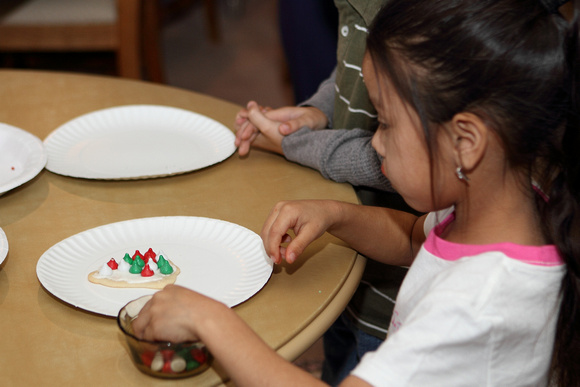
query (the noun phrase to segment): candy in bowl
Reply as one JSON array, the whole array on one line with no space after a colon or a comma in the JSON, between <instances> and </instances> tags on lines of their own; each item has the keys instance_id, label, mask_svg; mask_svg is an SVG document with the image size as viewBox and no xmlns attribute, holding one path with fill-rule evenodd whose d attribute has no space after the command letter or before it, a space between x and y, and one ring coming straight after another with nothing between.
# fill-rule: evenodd
<instances>
[{"instance_id":1,"label":"candy in bowl","mask_svg":"<svg viewBox=\"0 0 580 387\"><path fill-rule=\"evenodd\" d=\"M132 323L137 317L141 309L152 296L144 296L128 303L118 313L117 322L126 340L133 363L142 372L148 375L163 378L182 378L199 374L208 368L211 357L205 345L198 341L177 343L161 341L150 341L137 338L133 332Z\"/></svg>"}]
</instances>

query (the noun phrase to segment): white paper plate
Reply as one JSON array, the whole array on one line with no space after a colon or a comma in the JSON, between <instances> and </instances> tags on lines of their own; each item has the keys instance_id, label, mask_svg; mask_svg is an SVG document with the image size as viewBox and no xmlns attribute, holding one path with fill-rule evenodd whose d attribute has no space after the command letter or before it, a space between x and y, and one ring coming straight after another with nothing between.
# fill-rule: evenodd
<instances>
[{"instance_id":1,"label":"white paper plate","mask_svg":"<svg viewBox=\"0 0 580 387\"><path fill-rule=\"evenodd\" d=\"M261 238L253 232L241 226L220 220L196 217L156 217L131 220L105 225L76 234L54 245L40 257L36 269L38 278L46 290L62 300L79 308L110 316L116 316L120 308L130 301L144 295L152 294L156 291L150 289L112 288L88 282L88 273L98 269L111 258L122 259L125 253L133 254L138 248L143 254L150 247L156 252L161 251L182 270L175 283L194 290L232 306L236 305L251 297L265 285L272 273L272 261L266 256Z\"/></svg>"},{"instance_id":2,"label":"white paper plate","mask_svg":"<svg viewBox=\"0 0 580 387\"><path fill-rule=\"evenodd\" d=\"M0 265L4 261L7 255L9 250L9 246L7 238L5 233L0 227Z\"/></svg>"},{"instance_id":3,"label":"white paper plate","mask_svg":"<svg viewBox=\"0 0 580 387\"><path fill-rule=\"evenodd\" d=\"M45 166L47 162L47 156L42 141L38 138L30 133L10 125L0 123L0 195L27 182L34 178Z\"/></svg>"},{"instance_id":4,"label":"white paper plate","mask_svg":"<svg viewBox=\"0 0 580 387\"><path fill-rule=\"evenodd\" d=\"M62 125L51 133L44 141L48 156L47 169L55 173L68 176L93 179L133 179L159 177L183 173L199 169L221 162L235 152L235 135L225 126L205 116L186 110L167 106L149 105L126 105L95 111L78 117Z\"/></svg>"}]
</instances>

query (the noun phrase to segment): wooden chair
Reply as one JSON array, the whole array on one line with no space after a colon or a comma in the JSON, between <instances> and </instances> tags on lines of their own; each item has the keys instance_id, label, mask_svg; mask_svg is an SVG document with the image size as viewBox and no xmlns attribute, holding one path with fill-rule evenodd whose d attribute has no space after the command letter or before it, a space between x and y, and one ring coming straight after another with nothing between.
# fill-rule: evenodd
<instances>
[{"instance_id":1,"label":"wooden chair","mask_svg":"<svg viewBox=\"0 0 580 387\"><path fill-rule=\"evenodd\" d=\"M201 0L160 0L159 13L161 26L162 25L169 23L180 16L190 8L197 4ZM205 13L207 31L211 41L217 43L221 41L221 35L219 25L218 9L217 7L216 0L203 0L203 4Z\"/></svg>"},{"instance_id":2,"label":"wooden chair","mask_svg":"<svg viewBox=\"0 0 580 387\"><path fill-rule=\"evenodd\" d=\"M573 2L569 1L565 3L559 8L560 13L569 21L573 20L574 13L574 9Z\"/></svg>"},{"instance_id":3,"label":"wooden chair","mask_svg":"<svg viewBox=\"0 0 580 387\"><path fill-rule=\"evenodd\" d=\"M0 52L33 52L112 51L116 53L117 71L120 76L137 79L147 78L152 81L163 82L163 72L159 44L159 18L152 16L158 13L158 0L1 0L0 11Z\"/></svg>"}]
</instances>

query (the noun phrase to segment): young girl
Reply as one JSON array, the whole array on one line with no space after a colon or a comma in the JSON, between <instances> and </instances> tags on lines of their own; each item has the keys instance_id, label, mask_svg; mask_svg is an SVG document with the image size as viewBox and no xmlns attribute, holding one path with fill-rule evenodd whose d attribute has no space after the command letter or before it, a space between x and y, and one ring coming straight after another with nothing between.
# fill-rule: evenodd
<instances>
[{"instance_id":1,"label":"young girl","mask_svg":"<svg viewBox=\"0 0 580 387\"><path fill-rule=\"evenodd\" d=\"M413 208L430 213L424 220L391 210L330 201L306 201L278 203L266 221L262 232L265 248L275 262L293 262L310 242L327 231L346 241L355 249L379 261L411 267L401 289L387 339L376 352L367 354L343 385L487 385L491 386L548 385L574 386L580 384L580 287L579 138L578 110L576 95L578 64L578 14L580 0L575 1L575 18L570 24L556 13L556 5L547 6L538 0L393 0L380 12L370 30L363 72L371 100L377 109L382 126L372 139L375 148L383 158L382 171ZM156 294L135 322L135 331L144 338L178 340L200 338L239 385L313 385L320 382L274 354L234 312L221 304L183 288L172 286ZM294 230L294 240L287 235L288 229Z\"/></svg>"}]
</instances>

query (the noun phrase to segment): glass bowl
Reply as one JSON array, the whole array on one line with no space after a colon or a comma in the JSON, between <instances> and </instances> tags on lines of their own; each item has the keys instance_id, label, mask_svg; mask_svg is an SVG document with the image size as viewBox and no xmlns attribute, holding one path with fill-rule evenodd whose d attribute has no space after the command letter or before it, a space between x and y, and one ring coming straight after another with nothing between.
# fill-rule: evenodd
<instances>
[{"instance_id":1,"label":"glass bowl","mask_svg":"<svg viewBox=\"0 0 580 387\"><path fill-rule=\"evenodd\" d=\"M138 315L141 309L152 296L145 296L130 302L121 309L117 317L117 322L126 340L132 360L136 367L145 374L161 378L185 378L201 373L207 369L211 360L211 356L204 344L198 341L177 343L160 341L150 341L139 339L133 334L132 323Z\"/></svg>"}]
</instances>

